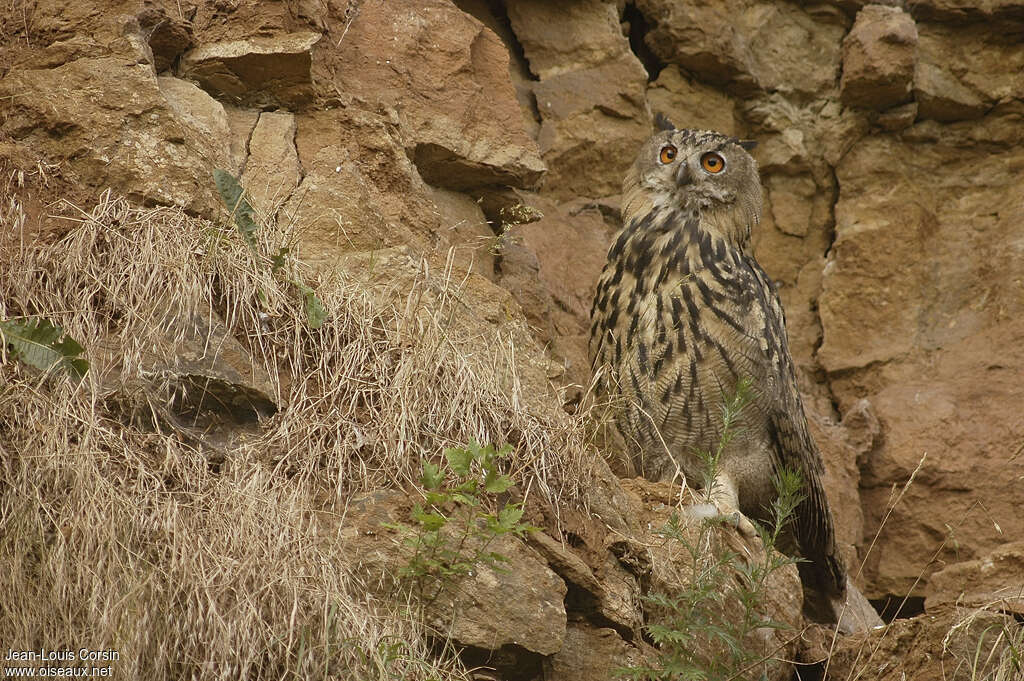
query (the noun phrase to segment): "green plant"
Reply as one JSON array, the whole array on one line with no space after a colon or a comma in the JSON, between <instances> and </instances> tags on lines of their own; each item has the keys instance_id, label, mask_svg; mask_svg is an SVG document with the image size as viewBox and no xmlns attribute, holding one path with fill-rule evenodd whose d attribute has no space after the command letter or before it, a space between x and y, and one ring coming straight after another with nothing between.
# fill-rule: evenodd
<instances>
[{"instance_id":1,"label":"green plant","mask_svg":"<svg viewBox=\"0 0 1024 681\"><path fill-rule=\"evenodd\" d=\"M43 371L59 368L77 380L83 378L89 369L88 361L80 356L84 350L80 344L64 332L60 326L46 319L38 318L27 318L23 320L0 320L0 339L10 347L12 355L27 364Z\"/></svg>"},{"instance_id":2,"label":"green plant","mask_svg":"<svg viewBox=\"0 0 1024 681\"><path fill-rule=\"evenodd\" d=\"M754 524L764 545L765 557L763 561L748 559L722 545L716 526L722 519L701 520L696 540L678 513L673 513L659 534L683 547L684 562L690 580L676 593L653 592L643 596L653 615L645 632L659 650L653 663L618 669L620 677L651 681L674 680L727 680L753 678L768 657L750 645L748 638L757 629L787 627L763 614L770 575L797 560L779 553L775 548L780 536L800 500L801 479L798 473L782 470L776 480L777 497L774 503L769 528ZM749 402L751 383L743 379L734 393L724 399L722 431L714 451L699 453L705 465L703 497L710 500L717 467L725 448L739 432L742 411Z\"/></svg>"},{"instance_id":3,"label":"green plant","mask_svg":"<svg viewBox=\"0 0 1024 681\"><path fill-rule=\"evenodd\" d=\"M214 181L224 203L231 215L241 236L254 255L258 256L259 252L256 234L259 228L255 211L245 196L245 192L238 180L228 172L216 168L213 173ZM316 295L313 289L297 279L287 278L288 282L292 284L302 297L307 324L313 329L319 329L327 318L327 312L322 302ZM275 274L285 268L290 249L282 246L275 254L270 256L270 270Z\"/></svg>"},{"instance_id":4,"label":"green plant","mask_svg":"<svg viewBox=\"0 0 1024 681\"><path fill-rule=\"evenodd\" d=\"M489 497L505 493L512 484L511 478L498 470L498 462L513 450L507 444L498 449L490 444L482 447L472 439L466 448L447 448L443 454L452 479L437 465L428 461L423 462L421 480L425 502L415 504L411 512L412 526L401 524L391 526L403 534L409 557L398 573L399 579L410 585L413 594L426 604L433 601L453 579L471 574L476 567L483 565L499 569L507 559L501 553L491 550L493 543L500 537L506 535L521 537L537 528L522 522L523 509L521 503L499 503L493 512L487 509Z\"/></svg>"}]
</instances>

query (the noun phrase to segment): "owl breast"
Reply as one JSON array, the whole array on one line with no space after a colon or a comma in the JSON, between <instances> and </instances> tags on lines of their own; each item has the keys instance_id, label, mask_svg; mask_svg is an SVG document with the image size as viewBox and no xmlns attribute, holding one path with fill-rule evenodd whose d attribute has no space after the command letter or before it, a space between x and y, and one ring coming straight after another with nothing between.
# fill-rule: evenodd
<instances>
[{"instance_id":1,"label":"owl breast","mask_svg":"<svg viewBox=\"0 0 1024 681\"><path fill-rule=\"evenodd\" d=\"M617 423L639 472L650 479L672 478L678 466L689 480L700 481L705 465L698 452L715 450L722 432L722 406L743 378L751 381L758 391L775 391L773 363L778 357L772 338L767 282L754 262L739 250L701 230L698 216L671 212L661 218L671 229L626 228L611 250L609 262L599 282L593 313L591 349L595 368L605 368L598 387L616 404ZM728 456L750 458L744 465L730 462L743 478L742 470L755 470L745 497L759 503L773 491L760 489L767 477L761 471L774 469L765 445L741 434ZM744 413L744 432L754 434L765 432L765 420L755 401Z\"/></svg>"}]
</instances>

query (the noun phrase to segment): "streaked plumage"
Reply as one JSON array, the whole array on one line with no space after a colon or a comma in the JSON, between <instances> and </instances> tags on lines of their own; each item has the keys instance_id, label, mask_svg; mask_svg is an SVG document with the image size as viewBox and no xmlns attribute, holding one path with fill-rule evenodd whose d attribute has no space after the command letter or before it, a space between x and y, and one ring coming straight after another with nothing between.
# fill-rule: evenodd
<instances>
[{"instance_id":1,"label":"streaked plumage","mask_svg":"<svg viewBox=\"0 0 1024 681\"><path fill-rule=\"evenodd\" d=\"M820 452L810 436L789 352L782 307L772 283L750 252L750 234L761 215L762 199L757 164L738 140L710 131L672 130L659 131L645 144L623 182L622 229L613 241L598 285L592 312L590 355L601 389L616 405L616 423L639 471L648 479L671 479L679 466L691 484L701 484L704 465L694 452L714 449L721 433L722 403L744 377L752 380L753 398L743 413L742 429L720 459L716 499L723 512L737 510L749 517L767 521L776 492L775 475L781 466L802 474L805 499L796 510L793 533L807 564L800 566L804 584L834 600L845 593L846 572L836 546L832 515L821 482L824 472ZM725 166L715 172L718 157Z\"/></svg>"}]
</instances>

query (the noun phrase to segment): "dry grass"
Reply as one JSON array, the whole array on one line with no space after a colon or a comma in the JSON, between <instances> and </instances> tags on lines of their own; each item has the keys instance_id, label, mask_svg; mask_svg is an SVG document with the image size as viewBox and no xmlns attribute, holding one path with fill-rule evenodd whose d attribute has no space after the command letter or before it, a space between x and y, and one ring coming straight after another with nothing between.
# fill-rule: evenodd
<instances>
[{"instance_id":1,"label":"dry grass","mask_svg":"<svg viewBox=\"0 0 1024 681\"><path fill-rule=\"evenodd\" d=\"M80 211L67 236L47 245L30 239L19 204L11 199L0 206L0 318L39 314L60 324L86 348L93 369L79 386L60 377L44 378L4 356L0 365L0 600L0 640L13 649L117 649L114 676L134 679L233 678L458 679L467 675L451 650L438 650L402 604L376 601L345 567L345 558L329 537L317 536L315 513L339 512L352 495L366 489L404 486L418 477L421 460L469 439L516 443L511 470L523 489L553 499L576 500L585 481L585 435L574 421L527 410L507 341L460 337L461 293L450 277L421 276L398 304L340 277L320 282L318 291L331 315L319 331L308 328L296 288L255 260L236 234L168 208L142 210L109 198L87 213ZM189 318L224 324L228 334L204 349L212 357L236 342L248 352L278 413L247 433L243 428L232 438L205 438L195 424L168 417L173 362L159 356L168 343L190 343ZM260 234L263 252L274 253L287 235Z\"/></svg>"}]
</instances>

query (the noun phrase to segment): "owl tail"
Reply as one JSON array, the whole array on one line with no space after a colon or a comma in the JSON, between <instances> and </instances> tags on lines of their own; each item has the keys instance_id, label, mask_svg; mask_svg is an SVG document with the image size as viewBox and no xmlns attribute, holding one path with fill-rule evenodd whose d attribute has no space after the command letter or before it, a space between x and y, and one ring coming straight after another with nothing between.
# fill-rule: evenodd
<instances>
[{"instance_id":1,"label":"owl tail","mask_svg":"<svg viewBox=\"0 0 1024 681\"><path fill-rule=\"evenodd\" d=\"M797 564L804 590L804 615L808 620L820 623L835 625L840 634L849 634L882 626L883 622L871 604L850 580L841 559L834 552L827 555L807 556L808 560Z\"/></svg>"}]
</instances>

